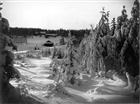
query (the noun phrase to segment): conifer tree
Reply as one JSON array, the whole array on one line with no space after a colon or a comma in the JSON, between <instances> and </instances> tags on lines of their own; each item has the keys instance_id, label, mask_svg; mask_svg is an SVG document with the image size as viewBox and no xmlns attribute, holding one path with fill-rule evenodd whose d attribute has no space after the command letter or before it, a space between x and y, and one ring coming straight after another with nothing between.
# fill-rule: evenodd
<instances>
[{"instance_id":1,"label":"conifer tree","mask_svg":"<svg viewBox=\"0 0 140 104\"><path fill-rule=\"evenodd\" d=\"M70 38L67 44L67 48L66 53L64 57L65 62L66 60L67 67L66 65L65 73L67 77L67 81L71 83L72 84L74 84L76 79L75 77L76 73L76 69L74 68L76 65L78 61L79 63L79 61L76 56L77 52L77 51L74 46L74 42L75 38L74 37L70 37ZM71 36L70 34L69 36Z\"/></svg>"},{"instance_id":2,"label":"conifer tree","mask_svg":"<svg viewBox=\"0 0 140 104\"><path fill-rule=\"evenodd\" d=\"M114 17L111 23L111 31L110 35L113 36L115 31L116 25L115 19Z\"/></svg>"}]
</instances>

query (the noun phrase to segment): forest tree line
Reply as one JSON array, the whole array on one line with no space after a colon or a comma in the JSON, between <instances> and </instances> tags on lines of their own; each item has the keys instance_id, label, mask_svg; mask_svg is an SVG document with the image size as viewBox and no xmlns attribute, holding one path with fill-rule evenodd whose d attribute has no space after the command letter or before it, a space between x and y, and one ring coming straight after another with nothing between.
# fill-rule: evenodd
<instances>
[{"instance_id":1,"label":"forest tree line","mask_svg":"<svg viewBox=\"0 0 140 104\"><path fill-rule=\"evenodd\" d=\"M10 27L10 30L7 34L12 37L13 36L26 36L24 37L29 36L37 36L44 35L40 33L43 32L46 34L57 34L57 36L61 36L66 37L68 36L69 30L65 29L59 29L55 30L49 29L33 28L24 28L14 27ZM79 36L81 37L81 35L85 33L86 32L87 33L91 30L86 29L82 29L76 30L72 29L74 30L70 30L72 34L76 36L76 37L80 37Z\"/></svg>"}]
</instances>

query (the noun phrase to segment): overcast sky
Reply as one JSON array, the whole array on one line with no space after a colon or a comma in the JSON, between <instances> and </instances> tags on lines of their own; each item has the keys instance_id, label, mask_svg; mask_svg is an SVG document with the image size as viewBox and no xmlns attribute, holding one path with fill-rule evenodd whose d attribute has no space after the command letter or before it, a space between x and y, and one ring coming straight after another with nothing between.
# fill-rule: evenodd
<instances>
[{"instance_id":1,"label":"overcast sky","mask_svg":"<svg viewBox=\"0 0 140 104\"><path fill-rule=\"evenodd\" d=\"M2 16L8 19L11 27L26 27L33 28L52 29L61 29L59 28L68 29L88 29L90 28L90 24L93 24L94 25L98 23L101 17L101 13L100 12L102 9L102 7L105 7L105 11L110 11L110 23L112 18L121 15L122 6L125 4L129 19L131 17L130 12L131 11L134 0L3 0L3 3Z\"/></svg>"}]
</instances>

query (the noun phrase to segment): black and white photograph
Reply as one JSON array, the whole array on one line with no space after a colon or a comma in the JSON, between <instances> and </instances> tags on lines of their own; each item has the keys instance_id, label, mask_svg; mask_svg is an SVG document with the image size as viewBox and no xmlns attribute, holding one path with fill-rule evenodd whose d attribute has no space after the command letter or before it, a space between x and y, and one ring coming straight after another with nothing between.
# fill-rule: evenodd
<instances>
[{"instance_id":1,"label":"black and white photograph","mask_svg":"<svg viewBox=\"0 0 140 104\"><path fill-rule=\"evenodd\" d=\"M139 27L139 15L140 11L139 8L140 0L0 0L0 104L102 104L120 104L124 103L129 104L140 104L140 81L139 44L139 34L140 36Z\"/></svg>"}]
</instances>

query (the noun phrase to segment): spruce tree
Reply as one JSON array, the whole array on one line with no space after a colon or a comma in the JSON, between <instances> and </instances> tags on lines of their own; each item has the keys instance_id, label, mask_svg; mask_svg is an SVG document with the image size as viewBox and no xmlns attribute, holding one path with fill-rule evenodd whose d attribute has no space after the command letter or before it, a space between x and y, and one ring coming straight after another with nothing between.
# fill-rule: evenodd
<instances>
[{"instance_id":1,"label":"spruce tree","mask_svg":"<svg viewBox=\"0 0 140 104\"><path fill-rule=\"evenodd\" d=\"M78 62L79 62L76 56L77 52L77 51L74 46L74 42L75 38L74 37L70 37L70 38L67 44L67 49L65 57L64 55L64 60L66 60L67 65L65 71L66 69L65 73L67 77L67 81L72 84L74 84L76 79L75 76L76 75L76 71L75 67L77 63Z\"/></svg>"}]
</instances>

